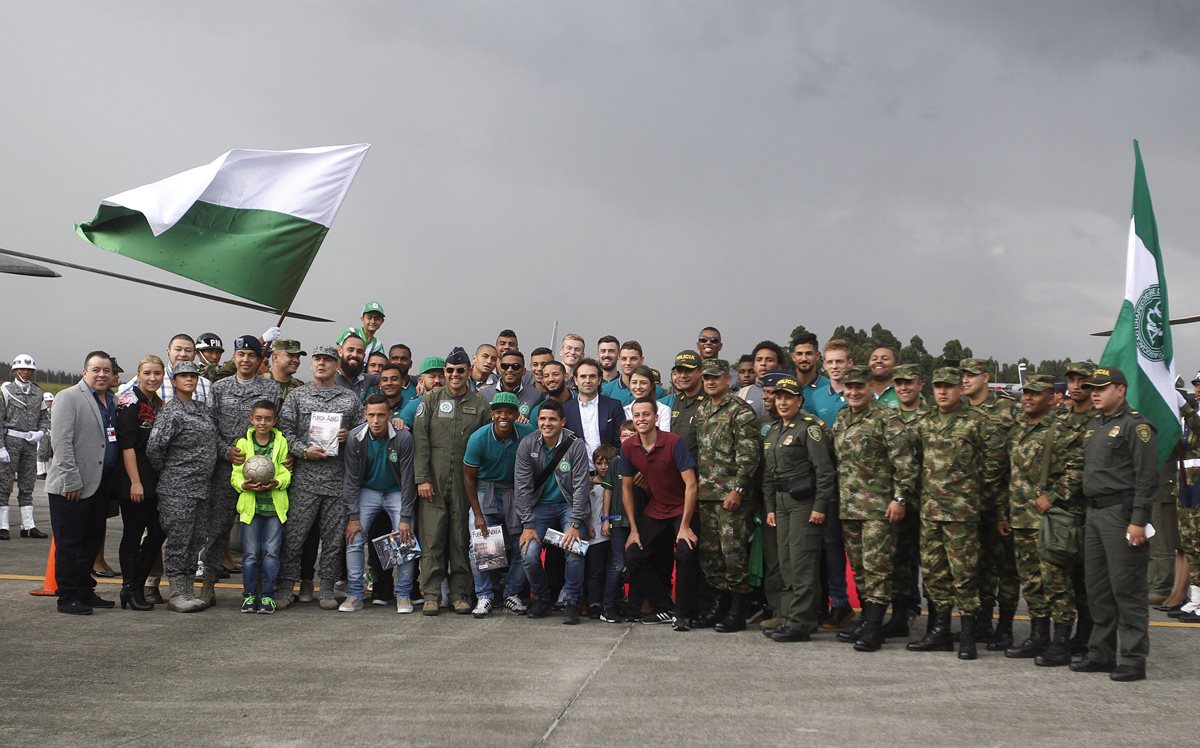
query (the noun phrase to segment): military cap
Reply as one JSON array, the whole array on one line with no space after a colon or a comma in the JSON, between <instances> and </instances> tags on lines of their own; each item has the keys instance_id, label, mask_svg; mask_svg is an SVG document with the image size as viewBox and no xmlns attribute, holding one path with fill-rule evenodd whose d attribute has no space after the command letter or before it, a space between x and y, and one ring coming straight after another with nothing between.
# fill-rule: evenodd
<instances>
[{"instance_id":1,"label":"military cap","mask_svg":"<svg viewBox=\"0 0 1200 748\"><path fill-rule=\"evenodd\" d=\"M280 351L301 356L308 356L307 352L302 350L300 342L292 339L277 339L271 344L271 352Z\"/></svg>"},{"instance_id":2,"label":"military cap","mask_svg":"<svg viewBox=\"0 0 1200 748\"><path fill-rule=\"evenodd\" d=\"M682 368L691 369L699 368L701 364L701 359L699 354L693 350L689 349L679 352L674 360L673 368L676 369Z\"/></svg>"},{"instance_id":3,"label":"military cap","mask_svg":"<svg viewBox=\"0 0 1200 748\"><path fill-rule=\"evenodd\" d=\"M452 350L445 358L445 365L470 365L470 357L462 347L455 346Z\"/></svg>"},{"instance_id":4,"label":"military cap","mask_svg":"<svg viewBox=\"0 0 1200 748\"><path fill-rule=\"evenodd\" d=\"M962 381L962 368L942 367L933 372L932 381L933 384L946 384L961 385Z\"/></svg>"},{"instance_id":5,"label":"military cap","mask_svg":"<svg viewBox=\"0 0 1200 748\"><path fill-rule=\"evenodd\" d=\"M777 387L778 381L785 377L792 377L791 373L784 370L775 369L767 372L762 376L763 387Z\"/></svg>"},{"instance_id":6,"label":"military cap","mask_svg":"<svg viewBox=\"0 0 1200 748\"><path fill-rule=\"evenodd\" d=\"M1050 375L1040 374L1035 374L1027 377L1023 386L1023 390L1034 392L1042 392L1048 390L1054 389L1056 382L1054 377Z\"/></svg>"},{"instance_id":7,"label":"military cap","mask_svg":"<svg viewBox=\"0 0 1200 748\"><path fill-rule=\"evenodd\" d=\"M961 372L976 375L985 373L989 373L989 368L986 361L978 358L967 358L960 361L959 368Z\"/></svg>"},{"instance_id":8,"label":"military cap","mask_svg":"<svg viewBox=\"0 0 1200 748\"><path fill-rule=\"evenodd\" d=\"M235 350L248 350L253 351L260 359L263 355L263 349L261 341L255 335L242 335L234 340L234 346Z\"/></svg>"},{"instance_id":9,"label":"military cap","mask_svg":"<svg viewBox=\"0 0 1200 748\"><path fill-rule=\"evenodd\" d=\"M1074 361L1069 363L1065 373L1069 375L1073 374L1088 377L1092 376L1095 369L1095 365L1089 362Z\"/></svg>"},{"instance_id":10,"label":"military cap","mask_svg":"<svg viewBox=\"0 0 1200 748\"><path fill-rule=\"evenodd\" d=\"M499 391L501 392L496 392L490 403L492 408L503 407L510 407L519 410L519 401L516 395L510 392Z\"/></svg>"},{"instance_id":11,"label":"military cap","mask_svg":"<svg viewBox=\"0 0 1200 748\"><path fill-rule=\"evenodd\" d=\"M313 357L322 356L329 357L340 361L340 357L337 350L334 346L326 344L321 344L314 347L312 354Z\"/></svg>"},{"instance_id":12,"label":"military cap","mask_svg":"<svg viewBox=\"0 0 1200 748\"><path fill-rule=\"evenodd\" d=\"M1194 385L1199 382L1200 382L1200 371L1197 371L1197 372L1194 376L1190 381L1190 383Z\"/></svg>"},{"instance_id":13,"label":"military cap","mask_svg":"<svg viewBox=\"0 0 1200 748\"><path fill-rule=\"evenodd\" d=\"M802 395L802 387L796 379L790 375L785 375L777 378L774 386L776 393L783 392L798 395Z\"/></svg>"},{"instance_id":14,"label":"military cap","mask_svg":"<svg viewBox=\"0 0 1200 748\"><path fill-rule=\"evenodd\" d=\"M709 359L704 361L702 367L702 376L710 377L719 377L729 372L729 363L725 359Z\"/></svg>"},{"instance_id":15,"label":"military cap","mask_svg":"<svg viewBox=\"0 0 1200 748\"><path fill-rule=\"evenodd\" d=\"M374 312L386 317L384 310L380 303L376 301L370 301L364 305L362 315Z\"/></svg>"},{"instance_id":16,"label":"military cap","mask_svg":"<svg viewBox=\"0 0 1200 748\"><path fill-rule=\"evenodd\" d=\"M185 361L177 364L172 371L172 379L182 374L190 374L198 376L200 375L199 369L194 362Z\"/></svg>"},{"instance_id":17,"label":"military cap","mask_svg":"<svg viewBox=\"0 0 1200 748\"><path fill-rule=\"evenodd\" d=\"M922 377L921 370L919 364L901 364L894 367L893 372L893 380L911 381Z\"/></svg>"},{"instance_id":18,"label":"military cap","mask_svg":"<svg viewBox=\"0 0 1200 748\"><path fill-rule=\"evenodd\" d=\"M1092 388L1099 388L1107 386L1111 384L1120 385L1127 385L1127 379L1123 372L1117 367L1105 367L1101 366L1096 368L1091 376L1082 386Z\"/></svg>"},{"instance_id":19,"label":"military cap","mask_svg":"<svg viewBox=\"0 0 1200 748\"><path fill-rule=\"evenodd\" d=\"M435 356L430 356L423 359L419 373L422 374L432 371L437 370L439 371L445 367L446 362L443 358Z\"/></svg>"},{"instance_id":20,"label":"military cap","mask_svg":"<svg viewBox=\"0 0 1200 748\"><path fill-rule=\"evenodd\" d=\"M870 369L866 366L857 365L848 368L845 373L843 380L843 384L857 384L864 385L868 383L870 379Z\"/></svg>"}]
</instances>

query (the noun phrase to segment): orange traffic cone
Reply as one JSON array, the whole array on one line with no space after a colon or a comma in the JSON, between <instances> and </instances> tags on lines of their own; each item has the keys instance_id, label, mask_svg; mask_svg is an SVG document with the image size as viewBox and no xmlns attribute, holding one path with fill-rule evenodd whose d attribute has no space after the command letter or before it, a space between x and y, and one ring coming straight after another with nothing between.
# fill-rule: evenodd
<instances>
[{"instance_id":1,"label":"orange traffic cone","mask_svg":"<svg viewBox=\"0 0 1200 748\"><path fill-rule=\"evenodd\" d=\"M55 545L52 537L49 551L49 555L46 567L43 586L30 592L31 595L40 596L55 596L57 593L56 570L55 563Z\"/></svg>"}]
</instances>

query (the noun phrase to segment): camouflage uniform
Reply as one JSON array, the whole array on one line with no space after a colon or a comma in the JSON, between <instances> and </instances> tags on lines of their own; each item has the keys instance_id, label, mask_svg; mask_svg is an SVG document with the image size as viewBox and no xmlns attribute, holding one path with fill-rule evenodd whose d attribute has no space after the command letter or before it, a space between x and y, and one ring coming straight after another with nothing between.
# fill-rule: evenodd
<instances>
[{"instance_id":1,"label":"camouflage uniform","mask_svg":"<svg viewBox=\"0 0 1200 748\"><path fill-rule=\"evenodd\" d=\"M904 423L907 430L917 473L914 493L907 502L905 516L897 528L895 553L893 557L892 590L893 600L918 613L920 608L920 596L917 585L920 563L920 484L921 452L916 430L917 423L931 413L930 406L923 404L915 410L907 411L897 408L896 413Z\"/></svg>"},{"instance_id":2,"label":"camouflage uniform","mask_svg":"<svg viewBox=\"0 0 1200 748\"><path fill-rule=\"evenodd\" d=\"M323 388L311 383L294 389L283 405L280 429L288 441L289 452L296 458L289 495L288 521L285 525L283 549L277 589L286 596L300 573L302 549L311 527L316 523L320 527L321 544L319 573L323 598L341 574L343 558L342 547L347 520L347 510L342 497L344 470L344 444L340 444L338 455L321 460L308 460L303 457L310 444L309 433L311 415L315 412L341 413L341 428L349 431L362 421L363 406L354 392L338 385Z\"/></svg>"},{"instance_id":3,"label":"camouflage uniform","mask_svg":"<svg viewBox=\"0 0 1200 748\"><path fill-rule=\"evenodd\" d=\"M241 438L245 436L253 403L264 399L279 406L280 386L272 380L254 376L246 382L233 375L216 381L212 387L212 411L218 430L218 461L212 478L207 523L208 545L202 560L205 568L214 573L220 570L224 558L225 546L236 515L236 506L239 495L231 483L232 464L229 460L228 451Z\"/></svg>"},{"instance_id":4,"label":"camouflage uniform","mask_svg":"<svg viewBox=\"0 0 1200 748\"><path fill-rule=\"evenodd\" d=\"M896 411L869 400L862 413L846 408L840 412L833 428L833 435L838 461L837 472L844 537L860 598L864 601L887 606L891 601L893 564L898 528L885 517L886 508L894 498L909 500L916 496L917 466L907 428Z\"/></svg>"},{"instance_id":5,"label":"camouflage uniform","mask_svg":"<svg viewBox=\"0 0 1200 748\"><path fill-rule=\"evenodd\" d=\"M165 575L174 585L187 586L193 577L197 558L206 538L207 501L212 473L217 457L217 429L208 405L194 400L188 401L176 397L168 401L157 414L146 448L147 458L158 473L158 494L160 523L167 535L162 552Z\"/></svg>"},{"instance_id":6,"label":"camouflage uniform","mask_svg":"<svg viewBox=\"0 0 1200 748\"><path fill-rule=\"evenodd\" d=\"M998 602L1001 612L1014 612L1019 602L1020 591L1012 536L1001 536L997 531L999 508L1005 501L1008 488L1008 476L1006 472L996 481L989 481L981 486L979 528L981 553L979 558L978 579L980 606L985 625L991 620L991 611ZM984 438L988 449L996 452L994 459L1003 462L1007 460L1008 436L1014 425L1018 406L1012 399L989 392L987 398L981 404L968 406L984 416Z\"/></svg>"},{"instance_id":7,"label":"camouflage uniform","mask_svg":"<svg viewBox=\"0 0 1200 748\"><path fill-rule=\"evenodd\" d=\"M211 364L211 363L200 366L200 374L211 382L214 383L222 379L232 376L236 371L236 363L231 359L221 363Z\"/></svg>"},{"instance_id":8,"label":"camouflage uniform","mask_svg":"<svg viewBox=\"0 0 1200 748\"><path fill-rule=\"evenodd\" d=\"M809 522L812 512L823 513L836 502L837 476L829 434L816 416L801 409L790 424L776 418L763 437L763 491L766 513L775 513L779 564L784 584L781 596L782 609L779 613L787 626L807 632L816 627L821 588L820 576L823 527ZM789 377L781 380L776 390L792 386L799 392L799 383Z\"/></svg>"},{"instance_id":9,"label":"camouflage uniform","mask_svg":"<svg viewBox=\"0 0 1200 748\"><path fill-rule=\"evenodd\" d=\"M701 532L699 545L701 565L707 582L717 590L744 593L750 592L748 569L748 543L751 531L752 509L745 500L734 510L725 509L721 502L737 487L748 494L760 459L758 416L745 401L735 395L728 395L718 404L706 399L697 410L699 489Z\"/></svg>"},{"instance_id":10,"label":"camouflage uniform","mask_svg":"<svg viewBox=\"0 0 1200 748\"><path fill-rule=\"evenodd\" d=\"M303 380L293 377L286 383L282 383L274 380L270 372L259 375L263 378L276 383L280 390L279 399L279 405L281 410L289 394L305 384Z\"/></svg>"},{"instance_id":11,"label":"camouflage uniform","mask_svg":"<svg viewBox=\"0 0 1200 748\"><path fill-rule=\"evenodd\" d=\"M32 496L36 478L39 446L50 442L50 413L40 387L30 380L27 389L13 380L0 386L0 446L7 448L8 462L0 463L0 529L8 529L8 507L14 481L17 485L17 499L21 512L22 528L28 530L33 528ZM40 443L9 432L42 432Z\"/></svg>"},{"instance_id":12,"label":"camouflage uniform","mask_svg":"<svg viewBox=\"0 0 1200 748\"><path fill-rule=\"evenodd\" d=\"M989 449L985 439L986 426L984 416L961 405L949 413L934 411L917 423L915 429L922 450L920 554L928 596L941 612L957 606L962 614L975 616L980 604L976 575L979 558L979 502L985 487L998 483L1004 467L997 450Z\"/></svg>"},{"instance_id":13,"label":"camouflage uniform","mask_svg":"<svg viewBox=\"0 0 1200 748\"><path fill-rule=\"evenodd\" d=\"M423 395L412 425L414 440L414 480L416 484L429 483L433 485L433 499L417 501L417 531L422 550L420 561L420 588L428 594L437 595L448 568L452 602L469 602L474 585L469 558L468 502L463 483L463 461L467 440L478 429L490 422L490 407L477 392L470 390L460 396L454 396L446 386Z\"/></svg>"},{"instance_id":14,"label":"camouflage uniform","mask_svg":"<svg viewBox=\"0 0 1200 748\"><path fill-rule=\"evenodd\" d=\"M1195 507L1189 508L1181 502L1178 509L1180 538L1180 547L1186 556L1189 567L1189 586L1200 588L1200 501ZM1200 418L1189 406L1185 406L1183 424L1184 466L1184 475L1187 486L1196 486L1200 481Z\"/></svg>"},{"instance_id":15,"label":"camouflage uniform","mask_svg":"<svg viewBox=\"0 0 1200 748\"><path fill-rule=\"evenodd\" d=\"M1034 618L1049 618L1055 623L1072 623L1075 612L1070 568L1059 566L1041 557L1037 548L1042 516L1035 504L1043 489L1054 505L1078 513L1081 526L1085 511L1081 491L1082 469L1082 433L1071 429L1068 423L1048 413L1038 422L1031 422L1023 413L1017 416L1009 441L1010 476L1008 502L999 509L1012 528L1019 577L1030 615ZM1038 483L1047 459L1045 451L1053 430L1045 489Z\"/></svg>"}]
</instances>

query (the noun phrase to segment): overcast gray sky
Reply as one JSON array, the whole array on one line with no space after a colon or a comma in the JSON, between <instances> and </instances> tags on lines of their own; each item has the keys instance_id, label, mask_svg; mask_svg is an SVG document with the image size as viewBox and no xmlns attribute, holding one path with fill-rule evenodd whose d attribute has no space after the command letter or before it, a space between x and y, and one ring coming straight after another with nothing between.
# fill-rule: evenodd
<instances>
[{"instance_id":1,"label":"overcast gray sky","mask_svg":"<svg viewBox=\"0 0 1200 748\"><path fill-rule=\"evenodd\" d=\"M553 322L594 342L602 333L641 340L652 363L662 366L707 323L721 327L731 356L765 336L780 340L798 323L827 338L836 324L885 324L904 340L919 333L934 354L951 337L999 359L1099 356L1104 341L1086 334L1110 326L1121 303L1133 168L1131 139L1140 138L1163 245L1173 315L1200 313L1189 279L1200 276L1198 189L1200 174L1200 5L1181 2L930 2L902 3L668 2L316 3L21 3L5 10L0 246L201 289L189 281L94 248L71 232L107 196L207 162L231 147L283 149L370 141L372 149L293 307L300 311L354 323L365 300L378 299L389 312L382 339L411 345L417 358L492 339L501 327L515 327L526 350L547 343ZM163 350L174 332L258 333L274 322L269 316L64 269L57 280L0 276L4 358L29 352L46 368L78 368L84 351L104 346L125 361ZM1200 324L1174 328L1178 370L1186 374L1200 366ZM285 332L309 345L333 339L344 325L287 322Z\"/></svg>"}]
</instances>

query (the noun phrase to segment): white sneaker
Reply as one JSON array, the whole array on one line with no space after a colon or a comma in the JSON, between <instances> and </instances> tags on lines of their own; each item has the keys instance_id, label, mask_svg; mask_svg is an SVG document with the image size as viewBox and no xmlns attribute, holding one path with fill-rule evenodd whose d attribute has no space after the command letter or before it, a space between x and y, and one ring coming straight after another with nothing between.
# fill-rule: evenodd
<instances>
[{"instance_id":1,"label":"white sneaker","mask_svg":"<svg viewBox=\"0 0 1200 748\"><path fill-rule=\"evenodd\" d=\"M492 610L493 606L492 601L486 598L480 598L477 602L477 604L472 612L473 617L478 618L484 618L488 616Z\"/></svg>"},{"instance_id":2,"label":"white sneaker","mask_svg":"<svg viewBox=\"0 0 1200 748\"><path fill-rule=\"evenodd\" d=\"M518 615L525 615L528 611L528 606L523 602L519 596L515 595L510 595L504 599L504 607L512 613Z\"/></svg>"},{"instance_id":3,"label":"white sneaker","mask_svg":"<svg viewBox=\"0 0 1200 748\"><path fill-rule=\"evenodd\" d=\"M342 604L338 608L339 612L353 612L363 610L363 603L361 599L350 596L349 595Z\"/></svg>"},{"instance_id":4,"label":"white sneaker","mask_svg":"<svg viewBox=\"0 0 1200 748\"><path fill-rule=\"evenodd\" d=\"M409 614L413 613L414 609L413 603L408 598L401 598L396 601L396 612L399 614Z\"/></svg>"}]
</instances>

